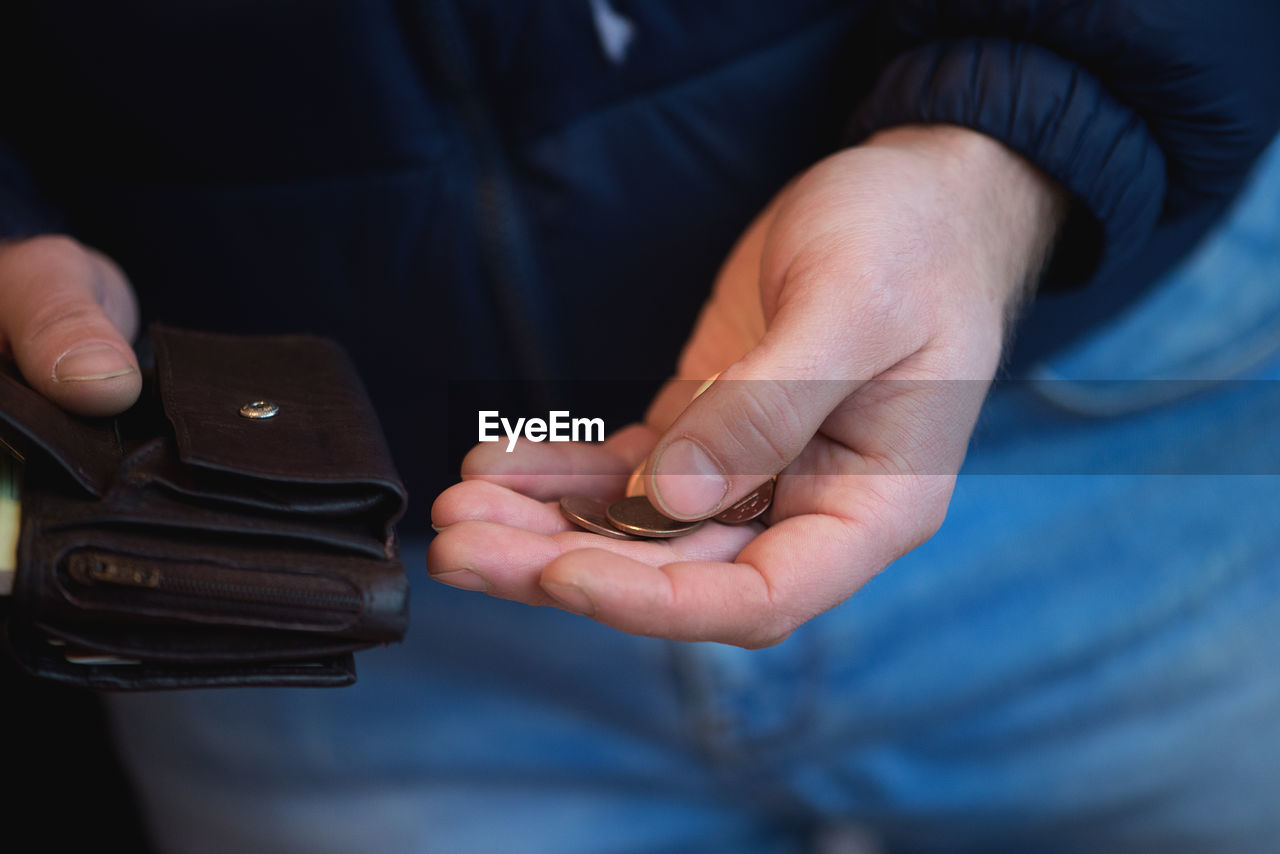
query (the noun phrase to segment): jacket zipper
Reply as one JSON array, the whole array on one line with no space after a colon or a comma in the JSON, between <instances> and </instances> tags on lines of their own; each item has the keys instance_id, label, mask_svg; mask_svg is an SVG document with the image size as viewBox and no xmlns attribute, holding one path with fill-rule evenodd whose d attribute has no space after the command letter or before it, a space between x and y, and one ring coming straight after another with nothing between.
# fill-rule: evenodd
<instances>
[{"instance_id":1,"label":"jacket zipper","mask_svg":"<svg viewBox=\"0 0 1280 854\"><path fill-rule=\"evenodd\" d=\"M539 283L527 226L522 215L497 128L475 70L465 31L452 0L417 0L412 5L414 19L406 29L418 62L433 62L447 86L464 131L467 152L475 177L475 207L486 276L507 340L511 342L518 361L517 370L535 386L534 394L549 398L541 402L554 406L558 395L549 382L560 377L550 336L550 316Z\"/></svg>"}]
</instances>

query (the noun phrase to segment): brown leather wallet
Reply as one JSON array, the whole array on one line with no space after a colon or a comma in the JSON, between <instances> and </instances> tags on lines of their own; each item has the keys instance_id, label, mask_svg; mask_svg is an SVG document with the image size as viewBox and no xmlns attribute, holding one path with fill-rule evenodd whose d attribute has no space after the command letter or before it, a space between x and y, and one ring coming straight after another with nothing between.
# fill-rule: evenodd
<instances>
[{"instance_id":1,"label":"brown leather wallet","mask_svg":"<svg viewBox=\"0 0 1280 854\"><path fill-rule=\"evenodd\" d=\"M407 627L407 583L393 526L405 509L406 494L367 396L348 357L334 341L310 336L229 336L153 326L148 333L154 356L139 403L117 419L86 419L70 416L26 386L11 365L0 376L0 436L25 459L21 532L5 637L15 658L36 675L94 688L125 690L257 685L334 686L355 682L352 651L402 639Z\"/></svg>"}]
</instances>

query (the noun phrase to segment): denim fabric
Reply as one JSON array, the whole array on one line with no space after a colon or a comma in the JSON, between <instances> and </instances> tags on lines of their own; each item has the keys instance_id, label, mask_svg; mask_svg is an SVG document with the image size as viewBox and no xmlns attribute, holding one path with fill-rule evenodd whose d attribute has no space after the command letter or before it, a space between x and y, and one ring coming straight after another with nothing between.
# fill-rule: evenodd
<instances>
[{"instance_id":1,"label":"denim fabric","mask_svg":"<svg viewBox=\"0 0 1280 854\"><path fill-rule=\"evenodd\" d=\"M1265 852L1280 833L1280 680L1273 658L1280 645L1280 477L1250 473L1276 470L1276 445L1253 403L1280 373L1280 227L1280 153L1274 153L1237 219L1175 273L1152 300L1038 374L1037 384L997 388L991 399L939 535L886 570L846 604L804 626L782 645L761 651L629 637L553 609L536 609L430 584L421 574L422 542L408 550L415 581L413 627L407 644L360 655L360 683L346 691L247 690L118 696L110 700L116 730L163 850L205 852L768 852L812 850L849 827L867 828L886 851ZM1249 378L1200 388L1192 396L1149 398L1147 377ZM1202 474L1161 475L1169 455L1195 459L1215 452ZM1065 475L1092 452L1109 474ZM1141 379L1109 388L1086 379Z\"/></svg>"},{"instance_id":2,"label":"denim fabric","mask_svg":"<svg viewBox=\"0 0 1280 854\"><path fill-rule=\"evenodd\" d=\"M1177 382L1268 378L1269 361L1280 349L1280 141L1276 141L1258 165L1248 188L1238 201L1233 215L1209 240L1164 279L1149 298L1032 372L1044 394L1058 404L1086 414L1115 414L1167 401L1170 393L1194 388Z\"/></svg>"}]
</instances>

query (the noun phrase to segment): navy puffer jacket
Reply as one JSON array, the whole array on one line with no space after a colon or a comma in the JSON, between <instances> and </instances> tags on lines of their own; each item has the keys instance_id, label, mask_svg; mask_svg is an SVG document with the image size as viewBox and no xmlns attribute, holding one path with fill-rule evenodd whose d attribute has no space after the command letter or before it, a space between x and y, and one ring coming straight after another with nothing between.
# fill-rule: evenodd
<instances>
[{"instance_id":1,"label":"navy puffer jacket","mask_svg":"<svg viewBox=\"0 0 1280 854\"><path fill-rule=\"evenodd\" d=\"M834 148L903 122L953 122L980 129L1023 153L1070 190L1078 202L1053 265L1050 284L1068 293L1040 299L1020 336L1021 360L1050 351L1134 297L1218 217L1280 122L1280 4L1273 0L807 0L776 3L717 0L133 0L13 0L0 15L0 238L62 229L117 258L135 281L147 316L211 329L316 331L342 337L362 367L422 513L430 494L454 475L443 445L461 450L475 434L449 435L441 415L451 380L523 378L659 380L670 368L720 261L743 226L786 179ZM560 386L560 402L599 414L598 387ZM636 416L645 402L629 392L616 417Z\"/></svg>"}]
</instances>

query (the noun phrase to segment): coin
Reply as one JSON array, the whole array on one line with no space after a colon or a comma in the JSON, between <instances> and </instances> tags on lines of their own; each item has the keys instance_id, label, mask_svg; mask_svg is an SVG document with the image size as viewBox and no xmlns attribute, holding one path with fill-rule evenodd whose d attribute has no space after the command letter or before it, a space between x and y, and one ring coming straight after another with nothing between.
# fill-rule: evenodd
<instances>
[{"instance_id":1,"label":"coin","mask_svg":"<svg viewBox=\"0 0 1280 854\"><path fill-rule=\"evenodd\" d=\"M757 518L767 511L771 505L776 481L776 476L765 482L735 504L713 517L714 521L732 525L745 523Z\"/></svg>"},{"instance_id":2,"label":"coin","mask_svg":"<svg viewBox=\"0 0 1280 854\"><path fill-rule=\"evenodd\" d=\"M631 540L638 538L614 528L607 516L608 504L604 501L582 496L566 496L561 498L559 503L562 514L572 523L590 532L616 539Z\"/></svg>"},{"instance_id":3,"label":"coin","mask_svg":"<svg viewBox=\"0 0 1280 854\"><path fill-rule=\"evenodd\" d=\"M717 372L702 383L692 396L691 401L694 400L710 388L723 372Z\"/></svg>"},{"instance_id":4,"label":"coin","mask_svg":"<svg viewBox=\"0 0 1280 854\"><path fill-rule=\"evenodd\" d=\"M621 499L608 506L607 517L609 522L620 531L649 538L666 538L680 536L691 532L702 525L702 521L683 522L671 519L661 513L643 496L633 496Z\"/></svg>"},{"instance_id":5,"label":"coin","mask_svg":"<svg viewBox=\"0 0 1280 854\"><path fill-rule=\"evenodd\" d=\"M645 494L642 474L646 461L642 461L636 468L631 475L627 483L624 493L626 497L631 497L640 496Z\"/></svg>"}]
</instances>

